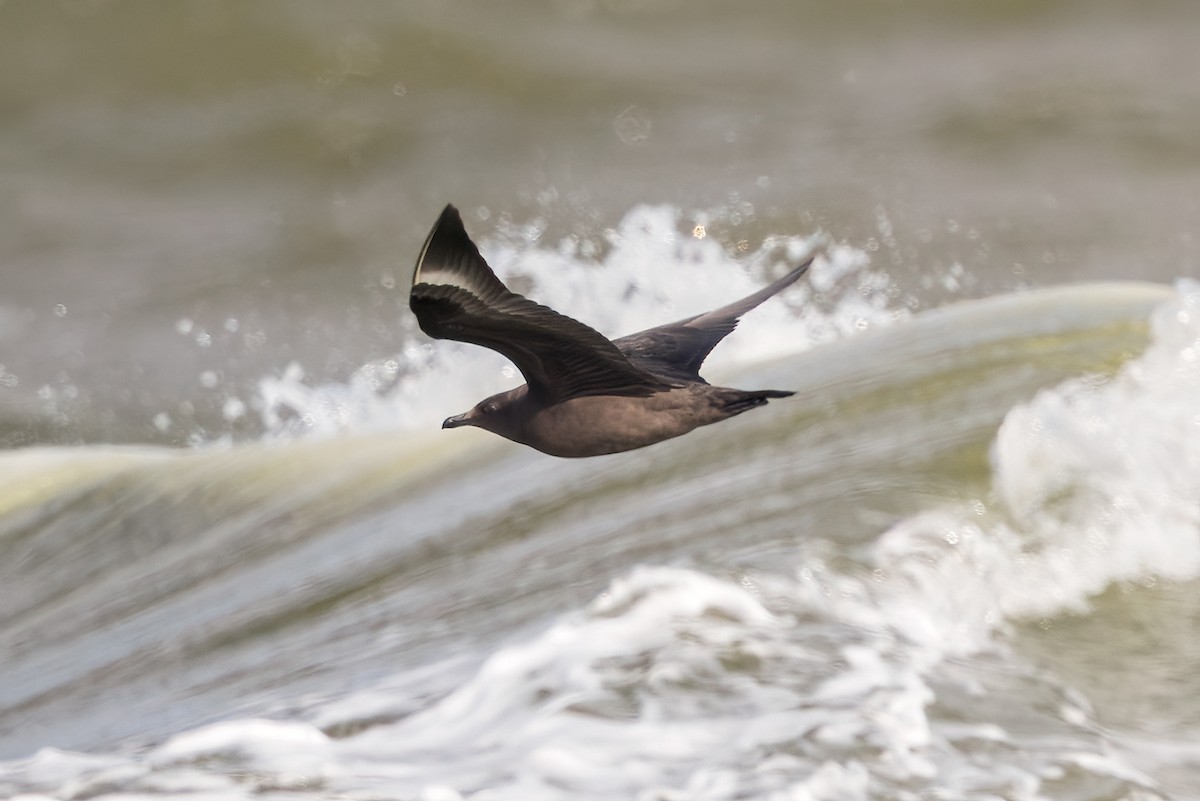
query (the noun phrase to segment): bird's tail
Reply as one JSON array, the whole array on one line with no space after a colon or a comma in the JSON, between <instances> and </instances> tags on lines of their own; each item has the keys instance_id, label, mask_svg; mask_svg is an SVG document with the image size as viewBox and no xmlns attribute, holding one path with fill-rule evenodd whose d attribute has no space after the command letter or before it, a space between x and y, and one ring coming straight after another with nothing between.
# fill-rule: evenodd
<instances>
[{"instance_id":1,"label":"bird's tail","mask_svg":"<svg viewBox=\"0 0 1200 801\"><path fill-rule=\"evenodd\" d=\"M794 395L793 391L771 390L762 390L750 391L731 389L726 389L720 396L721 407L730 417L766 404L769 399L775 399L787 397Z\"/></svg>"}]
</instances>

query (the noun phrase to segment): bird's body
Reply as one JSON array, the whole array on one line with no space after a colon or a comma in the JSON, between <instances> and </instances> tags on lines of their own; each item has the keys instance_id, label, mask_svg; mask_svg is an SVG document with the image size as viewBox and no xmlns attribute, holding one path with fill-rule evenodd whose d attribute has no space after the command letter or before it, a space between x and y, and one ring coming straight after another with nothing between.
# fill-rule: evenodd
<instances>
[{"instance_id":1,"label":"bird's body","mask_svg":"<svg viewBox=\"0 0 1200 801\"><path fill-rule=\"evenodd\" d=\"M476 426L557 457L582 457L614 453L643 447L719 421L793 393L779 390L750 391L711 386L697 372L711 349L736 326L739 316L796 281L811 262L811 258L775 283L743 299L717 310L611 341L585 325L511 292L497 279L466 234L457 210L448 205L430 234L418 260L409 301L422 329L430 336L473 343L496 350L512 360L528 381L526 385L486 398L468 412L448 418L442 427Z\"/></svg>"},{"instance_id":2,"label":"bird's body","mask_svg":"<svg viewBox=\"0 0 1200 801\"><path fill-rule=\"evenodd\" d=\"M462 416L449 418L450 427L487 422L482 426L500 435L548 454L563 457L584 457L632 450L687 433L695 428L720 421L740 412L766 402L759 395L695 382L640 397L594 395L574 398L546 406L531 399L525 385L487 400L503 398L496 411L474 418ZM770 397L782 397L792 393L768 391Z\"/></svg>"}]
</instances>

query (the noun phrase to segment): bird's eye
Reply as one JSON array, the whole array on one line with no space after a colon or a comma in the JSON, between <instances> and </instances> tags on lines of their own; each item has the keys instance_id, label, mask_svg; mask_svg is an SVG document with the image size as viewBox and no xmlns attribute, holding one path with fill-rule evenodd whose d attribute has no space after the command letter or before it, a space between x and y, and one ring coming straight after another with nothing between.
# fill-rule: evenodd
<instances>
[{"instance_id":1,"label":"bird's eye","mask_svg":"<svg viewBox=\"0 0 1200 801\"><path fill-rule=\"evenodd\" d=\"M492 402L489 402L482 405L482 410L484 414L490 415L496 413L498 407L496 403Z\"/></svg>"}]
</instances>

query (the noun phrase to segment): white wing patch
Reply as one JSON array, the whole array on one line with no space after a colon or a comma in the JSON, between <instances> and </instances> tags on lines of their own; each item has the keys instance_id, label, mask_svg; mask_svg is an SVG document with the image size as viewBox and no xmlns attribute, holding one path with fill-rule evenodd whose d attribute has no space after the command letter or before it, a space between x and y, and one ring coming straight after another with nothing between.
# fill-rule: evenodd
<instances>
[{"instance_id":1,"label":"white wing patch","mask_svg":"<svg viewBox=\"0 0 1200 801\"><path fill-rule=\"evenodd\" d=\"M420 284L435 286L447 286L465 290L478 298L482 298L484 287L480 286L478 276L473 275L470 267L455 269L449 268L437 263L426 263L427 253L434 239L432 233L420 254L412 281L413 286Z\"/></svg>"},{"instance_id":2,"label":"white wing patch","mask_svg":"<svg viewBox=\"0 0 1200 801\"><path fill-rule=\"evenodd\" d=\"M448 286L466 290L477 297L481 295L479 285L472 281L470 276L437 267L430 267L423 265L418 269L414 278L414 284L424 284L434 286Z\"/></svg>"}]
</instances>

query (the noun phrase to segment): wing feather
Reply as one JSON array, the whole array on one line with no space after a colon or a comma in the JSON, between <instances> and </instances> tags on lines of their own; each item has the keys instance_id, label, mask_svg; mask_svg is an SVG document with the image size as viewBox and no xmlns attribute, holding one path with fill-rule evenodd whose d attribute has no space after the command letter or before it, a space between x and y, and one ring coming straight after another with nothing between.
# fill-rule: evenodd
<instances>
[{"instance_id":1,"label":"wing feather","mask_svg":"<svg viewBox=\"0 0 1200 801\"><path fill-rule=\"evenodd\" d=\"M741 316L797 281L808 269L815 257L811 256L786 275L766 287L739 300L711 311L614 340L614 344L635 363L674 380L703 381L698 371L713 348L726 336L734 330Z\"/></svg>"},{"instance_id":2,"label":"wing feather","mask_svg":"<svg viewBox=\"0 0 1200 801\"><path fill-rule=\"evenodd\" d=\"M468 236L457 209L448 205L431 231L416 264L409 302L422 330L431 337L465 342L493 349L510 359L524 375L532 394L548 404L586 395L647 396L670 385L635 365L611 342L589 326L509 291L495 275Z\"/></svg>"}]
</instances>

